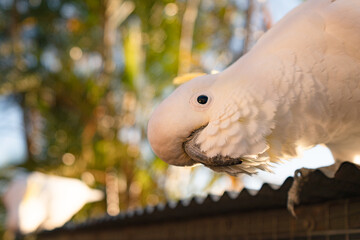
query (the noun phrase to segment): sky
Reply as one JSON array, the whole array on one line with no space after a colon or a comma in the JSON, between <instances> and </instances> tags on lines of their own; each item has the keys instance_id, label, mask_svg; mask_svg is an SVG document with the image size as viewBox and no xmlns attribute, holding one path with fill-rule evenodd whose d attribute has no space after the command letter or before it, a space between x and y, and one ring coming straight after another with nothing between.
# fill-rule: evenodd
<instances>
[{"instance_id":1,"label":"sky","mask_svg":"<svg viewBox=\"0 0 360 240\"><path fill-rule=\"evenodd\" d=\"M298 5L303 1L301 0L268 0L266 1L270 12L271 12L272 15L272 19L274 23L280 20L285 14Z\"/></svg>"},{"instance_id":2,"label":"sky","mask_svg":"<svg viewBox=\"0 0 360 240\"><path fill-rule=\"evenodd\" d=\"M0 96L0 167L3 167L11 163L14 164L22 162L26 154L25 151L25 139L23 131L22 114L20 107L14 102L9 98L5 96Z\"/></svg>"}]
</instances>

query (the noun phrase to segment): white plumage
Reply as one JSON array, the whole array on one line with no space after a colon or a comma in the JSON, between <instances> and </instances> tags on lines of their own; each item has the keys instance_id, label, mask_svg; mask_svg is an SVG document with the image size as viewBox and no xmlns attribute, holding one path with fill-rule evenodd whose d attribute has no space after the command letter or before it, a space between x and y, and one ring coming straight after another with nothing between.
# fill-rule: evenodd
<instances>
[{"instance_id":1,"label":"white plumage","mask_svg":"<svg viewBox=\"0 0 360 240\"><path fill-rule=\"evenodd\" d=\"M3 200L7 211L6 222L6 226L9 230L26 234L33 232L40 229L44 229L49 230L61 226L66 222L87 203L101 200L105 195L99 190L90 189L86 184L79 180L75 179L48 175L38 172L34 172L29 174L22 173L13 179L3 197Z\"/></svg>"},{"instance_id":2,"label":"white plumage","mask_svg":"<svg viewBox=\"0 0 360 240\"><path fill-rule=\"evenodd\" d=\"M330 148L335 159L352 161L360 152L360 53L360 0L308 0L287 15L263 36L251 50L223 72L213 75L200 76L180 86L168 98L164 100L154 112L148 124L148 137L155 154L172 165L191 165L199 162L217 171L225 171L231 174L243 172L251 174L260 169L267 170L271 162L295 157L303 150L318 144L324 144ZM198 97L203 95L208 98L207 103L199 104Z\"/></svg>"}]
</instances>

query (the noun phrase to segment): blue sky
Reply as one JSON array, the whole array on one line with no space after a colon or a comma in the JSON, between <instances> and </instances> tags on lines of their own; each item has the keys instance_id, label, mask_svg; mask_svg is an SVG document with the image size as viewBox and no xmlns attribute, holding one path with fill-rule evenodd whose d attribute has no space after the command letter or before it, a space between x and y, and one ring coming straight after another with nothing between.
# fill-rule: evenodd
<instances>
[{"instance_id":1,"label":"blue sky","mask_svg":"<svg viewBox=\"0 0 360 240\"><path fill-rule=\"evenodd\" d=\"M270 11L272 15L272 19L274 23L280 20L285 14L298 5L303 1L301 0L267 0L267 3Z\"/></svg>"},{"instance_id":2,"label":"blue sky","mask_svg":"<svg viewBox=\"0 0 360 240\"><path fill-rule=\"evenodd\" d=\"M13 101L9 98L4 96L0 96L0 167L4 167L10 163L18 163L22 162L25 157L26 153L25 149L25 139L23 131L22 114L20 107Z\"/></svg>"}]
</instances>

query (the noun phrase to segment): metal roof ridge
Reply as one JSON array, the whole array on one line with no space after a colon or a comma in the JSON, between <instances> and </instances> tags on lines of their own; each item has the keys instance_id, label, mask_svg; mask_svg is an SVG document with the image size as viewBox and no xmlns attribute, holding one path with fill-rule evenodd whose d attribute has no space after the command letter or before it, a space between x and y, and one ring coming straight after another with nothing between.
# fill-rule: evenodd
<instances>
[{"instance_id":1,"label":"metal roof ridge","mask_svg":"<svg viewBox=\"0 0 360 240\"><path fill-rule=\"evenodd\" d=\"M170 200L166 202L125 211L115 216L106 215L102 217L88 219L81 223L68 223L62 227L49 231L42 231L46 233L59 231L64 229L69 230L82 229L105 224L110 222L116 224L136 224L140 222L157 221L167 221L172 219L196 217L220 214L232 212L239 212L282 207L286 208L287 194L294 180L294 177L288 177L280 186L264 183L259 190L254 191L250 189L245 188L240 191L226 191L221 195L217 195L209 193L205 196L194 196L176 201ZM356 196L360 196L360 188L355 186L360 186L360 167L350 162L342 162L336 172L334 177L330 178L320 169L315 169L308 174L307 179L300 190L301 204L308 203L312 203L334 199Z\"/></svg>"}]
</instances>

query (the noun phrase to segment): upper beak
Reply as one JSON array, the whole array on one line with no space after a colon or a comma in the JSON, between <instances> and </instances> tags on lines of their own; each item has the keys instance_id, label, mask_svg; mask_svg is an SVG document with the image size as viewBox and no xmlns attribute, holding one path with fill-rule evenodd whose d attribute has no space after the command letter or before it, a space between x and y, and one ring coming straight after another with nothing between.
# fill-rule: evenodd
<instances>
[{"instance_id":1,"label":"upper beak","mask_svg":"<svg viewBox=\"0 0 360 240\"><path fill-rule=\"evenodd\" d=\"M155 154L164 161L172 165L179 166L190 166L194 164L193 160L184 152L183 145L184 138L178 137L180 138L175 138L168 132L171 132L167 125L163 123L163 119L156 118L152 117L149 122L147 132L147 136L151 146Z\"/></svg>"}]
</instances>

